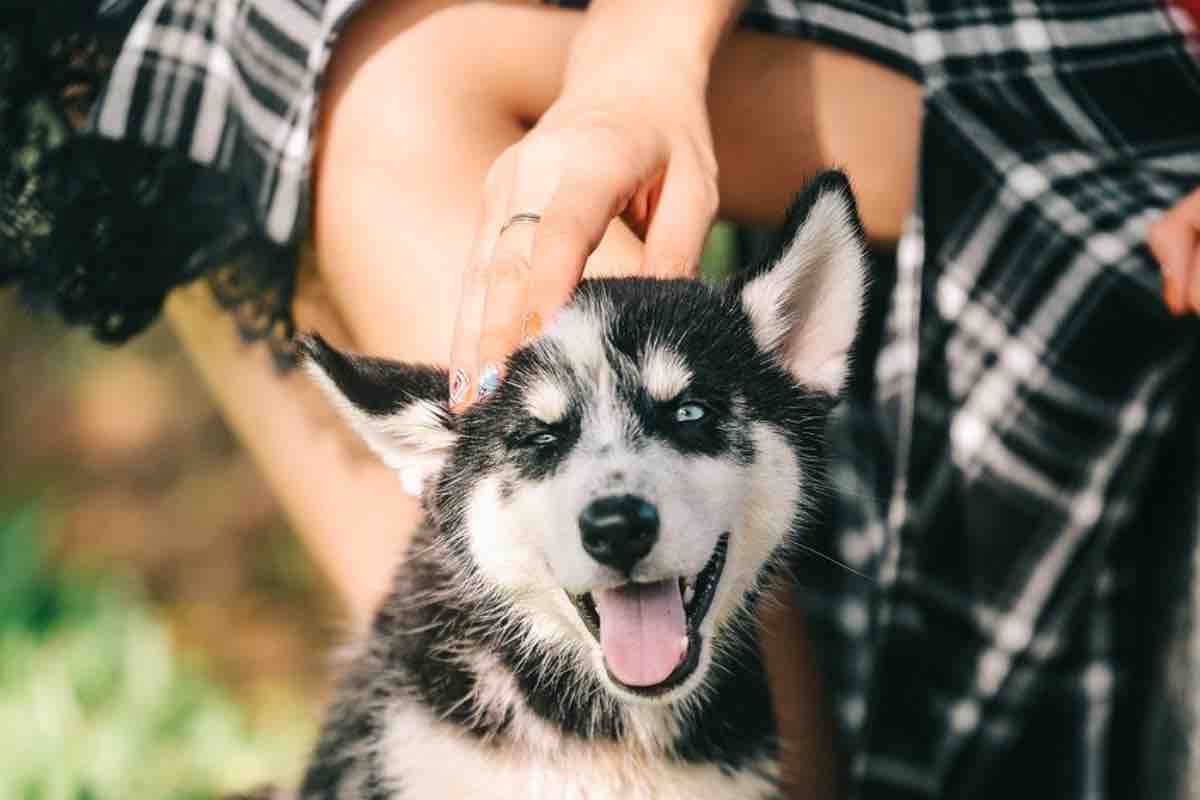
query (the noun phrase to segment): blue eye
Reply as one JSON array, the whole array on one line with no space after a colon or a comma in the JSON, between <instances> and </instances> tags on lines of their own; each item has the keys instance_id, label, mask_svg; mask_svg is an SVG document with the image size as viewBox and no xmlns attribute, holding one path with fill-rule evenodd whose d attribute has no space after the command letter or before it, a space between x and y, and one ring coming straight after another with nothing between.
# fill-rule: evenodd
<instances>
[{"instance_id":1,"label":"blue eye","mask_svg":"<svg viewBox=\"0 0 1200 800\"><path fill-rule=\"evenodd\" d=\"M679 406L675 412L675 418L677 422L683 423L694 422L700 420L706 415L706 411L704 407L697 403L686 403Z\"/></svg>"},{"instance_id":2,"label":"blue eye","mask_svg":"<svg viewBox=\"0 0 1200 800\"><path fill-rule=\"evenodd\" d=\"M537 446L544 446L552 444L558 441L558 437L555 434L547 432L543 432L532 436L527 440L530 444Z\"/></svg>"}]
</instances>

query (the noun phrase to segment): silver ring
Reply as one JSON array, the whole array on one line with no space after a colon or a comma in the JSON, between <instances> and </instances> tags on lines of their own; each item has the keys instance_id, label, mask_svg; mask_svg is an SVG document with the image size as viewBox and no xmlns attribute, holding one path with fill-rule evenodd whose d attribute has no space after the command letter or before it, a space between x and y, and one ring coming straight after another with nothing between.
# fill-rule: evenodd
<instances>
[{"instance_id":1,"label":"silver ring","mask_svg":"<svg viewBox=\"0 0 1200 800\"><path fill-rule=\"evenodd\" d=\"M536 213L528 212L522 212L514 215L508 219L500 229L499 234L502 236L507 230L516 225L521 224L536 224L541 221L541 215Z\"/></svg>"}]
</instances>

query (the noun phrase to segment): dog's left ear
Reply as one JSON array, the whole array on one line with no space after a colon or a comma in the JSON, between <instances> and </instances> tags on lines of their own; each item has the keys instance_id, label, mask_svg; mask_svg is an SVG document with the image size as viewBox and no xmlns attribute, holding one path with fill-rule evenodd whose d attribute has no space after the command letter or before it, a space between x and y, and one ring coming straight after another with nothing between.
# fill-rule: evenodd
<instances>
[{"instance_id":1,"label":"dog's left ear","mask_svg":"<svg viewBox=\"0 0 1200 800\"><path fill-rule=\"evenodd\" d=\"M418 496L428 480L441 470L457 438L454 419L449 410L447 375L445 370L344 353L330 346L317 334L300 339L299 348L304 366L342 416L381 460L399 474L407 491Z\"/></svg>"},{"instance_id":2,"label":"dog's left ear","mask_svg":"<svg viewBox=\"0 0 1200 800\"><path fill-rule=\"evenodd\" d=\"M796 201L788 215L776 253L757 270L739 279L732 289L740 293L740 301L750 319L756 341L763 350L774 355L799 383L836 395L840 392L847 377L849 351L856 335L863 301L866 266L865 241L854 198L844 173L829 170L814 179Z\"/></svg>"}]
</instances>

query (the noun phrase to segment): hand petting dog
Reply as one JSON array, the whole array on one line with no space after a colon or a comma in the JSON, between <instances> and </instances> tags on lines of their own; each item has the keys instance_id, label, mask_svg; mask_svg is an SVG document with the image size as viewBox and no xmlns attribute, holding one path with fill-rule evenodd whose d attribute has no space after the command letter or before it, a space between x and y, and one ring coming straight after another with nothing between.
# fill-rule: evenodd
<instances>
[{"instance_id":1,"label":"hand petting dog","mask_svg":"<svg viewBox=\"0 0 1200 800\"><path fill-rule=\"evenodd\" d=\"M470 256L451 350L450 397L455 411L494 392L502 377L505 359L524 339L537 334L571 295L584 273L585 264L613 220L621 216L647 244L638 274L657 277L696 277L703 245L718 206L717 169L706 103L709 67L714 51L742 3L731 0L697 5L686 0L647 5L626 0L596 2L573 46L560 97L523 139L505 151L490 169L484 192L482 220ZM614 40L624 45L614 54Z\"/></svg>"}]
</instances>

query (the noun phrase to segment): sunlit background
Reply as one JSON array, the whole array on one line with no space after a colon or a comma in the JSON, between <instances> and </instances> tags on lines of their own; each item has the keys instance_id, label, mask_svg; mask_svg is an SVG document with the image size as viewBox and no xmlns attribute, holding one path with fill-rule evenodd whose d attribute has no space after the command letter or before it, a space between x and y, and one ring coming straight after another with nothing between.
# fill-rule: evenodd
<instances>
[{"instance_id":1,"label":"sunlit background","mask_svg":"<svg viewBox=\"0 0 1200 800\"><path fill-rule=\"evenodd\" d=\"M106 800L110 798L206 798L267 780L294 779L311 744L329 675L329 655L342 633L331 592L279 518L274 503L163 325L116 351L93 343L86 335L28 315L8 292L0 295L0 561L0 800Z\"/></svg>"}]
</instances>

